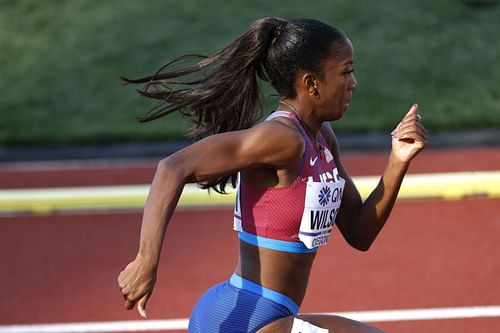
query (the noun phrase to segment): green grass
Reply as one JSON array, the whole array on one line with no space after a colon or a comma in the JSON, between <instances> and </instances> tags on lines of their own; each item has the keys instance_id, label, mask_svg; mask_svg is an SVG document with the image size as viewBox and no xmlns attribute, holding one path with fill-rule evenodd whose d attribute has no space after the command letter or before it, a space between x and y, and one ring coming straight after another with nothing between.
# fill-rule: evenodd
<instances>
[{"instance_id":1,"label":"green grass","mask_svg":"<svg viewBox=\"0 0 500 333\"><path fill-rule=\"evenodd\" d=\"M88 1L38 0L3 0L0 4L0 93L0 145L25 144L93 143L163 140L183 137L189 121L173 116L148 124L138 124L136 119L152 105L136 96L133 88L121 86L119 75L137 76L151 73L164 62L178 55L195 52L210 53L230 42L246 29L255 19L266 16L317 18L343 29L351 38L355 47L356 75L359 85L349 112L344 119L333 126L340 132L389 131L414 101L418 102L427 127L435 131L448 131L500 127L500 44L497 39L500 28L500 2L492 7L473 9L456 0L382 1L317 0L313 2L295 1L204 1L200 0L178 1L151 0L146 2L127 0ZM270 98L269 111L275 106Z\"/></svg>"}]
</instances>

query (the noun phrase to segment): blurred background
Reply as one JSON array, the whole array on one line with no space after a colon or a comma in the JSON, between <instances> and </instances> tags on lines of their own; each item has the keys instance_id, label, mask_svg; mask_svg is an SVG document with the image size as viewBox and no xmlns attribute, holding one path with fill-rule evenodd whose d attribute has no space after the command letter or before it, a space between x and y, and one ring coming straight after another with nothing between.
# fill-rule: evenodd
<instances>
[{"instance_id":1,"label":"blurred background","mask_svg":"<svg viewBox=\"0 0 500 333\"><path fill-rule=\"evenodd\" d=\"M405 309L438 309L417 322L405 317L394 323L386 316L360 320L383 321L380 326L394 332L500 332L500 263L498 259L500 227L500 0L358 0L275 1L131 0L0 0L0 262L0 332L65 332L184 331L193 303L209 286L230 276L237 256L236 236L232 230L232 198L196 197L179 208L169 229L155 294L149 304L150 321L139 321L136 312L126 312L116 282L117 274L136 253L142 208L158 160L185 145L189 121L176 114L144 125L136 120L155 104L136 96L135 87L123 85L119 76L136 77L152 74L164 63L185 53L211 54L241 35L254 20L267 16L316 18L341 29L351 38L355 51L355 75L359 84L345 119L332 124L345 154L345 164L353 177L371 184L383 170L390 143L389 133L415 101L431 134L430 146L413 164L409 175L424 174L413 183L423 185L418 195L404 192L376 246L366 254L352 251L336 232L333 243L318 254L303 312L338 312ZM277 104L273 92L264 86L266 113L272 112ZM458 317L434 320L446 308L467 308Z\"/></svg>"},{"instance_id":2,"label":"blurred background","mask_svg":"<svg viewBox=\"0 0 500 333\"><path fill-rule=\"evenodd\" d=\"M338 133L389 132L412 103L418 102L428 128L433 132L500 128L500 65L500 46L498 35L500 24L500 7L495 0L424 0L378 1L318 0L313 3L301 1L173 1L151 0L147 4L136 1L105 1L21 0L15 1L1 0L0 5L0 62L0 145L86 144L149 141L163 141L184 136L188 123L179 116L172 116L153 123L138 125L135 117L143 115L152 104L136 97L134 87L123 86L119 76L136 77L152 73L169 60L185 53L210 54L239 36L256 19L267 16L277 16L285 18L308 17L322 20L345 31L354 44L356 77L359 83L348 116L334 125ZM266 111L271 111L277 106L271 98Z\"/></svg>"}]
</instances>

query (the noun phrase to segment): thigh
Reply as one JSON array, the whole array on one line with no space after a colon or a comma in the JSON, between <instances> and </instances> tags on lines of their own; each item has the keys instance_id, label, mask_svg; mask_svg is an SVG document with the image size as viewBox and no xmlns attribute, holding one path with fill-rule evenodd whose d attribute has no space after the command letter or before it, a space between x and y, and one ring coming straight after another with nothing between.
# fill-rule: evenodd
<instances>
[{"instance_id":1,"label":"thigh","mask_svg":"<svg viewBox=\"0 0 500 333\"><path fill-rule=\"evenodd\" d=\"M259 333L290 333L294 324L294 319L297 318L313 325L317 327L319 332L319 328L325 329L332 333L384 333L384 331L375 327L343 317L332 315L301 314L294 317L292 316L279 319L269 324L256 332ZM312 328L310 332L315 332ZM307 333L307 331L303 331L302 333Z\"/></svg>"}]
</instances>

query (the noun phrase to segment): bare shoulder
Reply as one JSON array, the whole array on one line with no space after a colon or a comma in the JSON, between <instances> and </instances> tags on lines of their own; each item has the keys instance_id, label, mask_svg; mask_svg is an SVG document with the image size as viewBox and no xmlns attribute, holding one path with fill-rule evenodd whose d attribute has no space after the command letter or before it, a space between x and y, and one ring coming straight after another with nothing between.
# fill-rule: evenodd
<instances>
[{"instance_id":1,"label":"bare shoulder","mask_svg":"<svg viewBox=\"0 0 500 333\"><path fill-rule=\"evenodd\" d=\"M282 117L278 117L270 121L266 121L259 124L253 127L253 131L262 135L269 136L275 139L286 139L294 141L303 142L303 138L300 132L294 122L289 119Z\"/></svg>"},{"instance_id":2,"label":"bare shoulder","mask_svg":"<svg viewBox=\"0 0 500 333\"><path fill-rule=\"evenodd\" d=\"M279 122L270 121L260 124L248 129L221 133L209 136L171 155L165 159L162 165L168 165L182 171L182 177L189 182L200 182L245 170L252 170L264 168L294 172L300 165L304 144L302 137L293 129Z\"/></svg>"},{"instance_id":3,"label":"bare shoulder","mask_svg":"<svg viewBox=\"0 0 500 333\"><path fill-rule=\"evenodd\" d=\"M284 119L263 122L246 131L248 131L244 145L243 150L255 153L262 156L266 156L269 164L277 166L285 165L291 161L301 157L305 146L304 140L300 132L295 126L293 122L289 123Z\"/></svg>"}]
</instances>

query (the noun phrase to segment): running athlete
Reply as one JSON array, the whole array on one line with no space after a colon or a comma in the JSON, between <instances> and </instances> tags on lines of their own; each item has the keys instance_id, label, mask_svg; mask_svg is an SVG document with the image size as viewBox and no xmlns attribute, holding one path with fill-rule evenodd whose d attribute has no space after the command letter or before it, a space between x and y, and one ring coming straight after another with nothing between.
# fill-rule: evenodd
<instances>
[{"instance_id":1,"label":"running athlete","mask_svg":"<svg viewBox=\"0 0 500 333\"><path fill-rule=\"evenodd\" d=\"M257 21L239 38L210 57L191 55L180 57L165 66L153 76L127 81L146 85L140 94L162 101L142 119L146 122L177 111L194 118L193 134L197 142L160 161L145 206L137 257L119 274L118 283L129 310L136 305L140 314L145 317L146 303L153 291L163 238L185 183L194 183L223 192L227 183L238 184L234 226L239 235L239 259L233 275L226 281L209 289L195 305L189 322L189 332L382 332L375 327L337 316L298 314L304 297L312 264L319 246L325 245L335 223L350 246L362 251L368 250L385 223L395 202L401 183L411 161L426 145L427 133L417 112L417 106L413 105L392 133L392 147L386 168L377 186L364 202L342 162L336 138L329 122L341 119L347 111L357 84L353 72L354 57L352 43L343 32L318 21L309 19L285 20L269 17ZM265 121L255 124L260 110L259 79L270 83L280 96L279 107ZM195 60L194 64L171 70L169 66L181 64L188 60ZM175 79L197 74L195 78L182 81Z\"/></svg>"}]
</instances>

